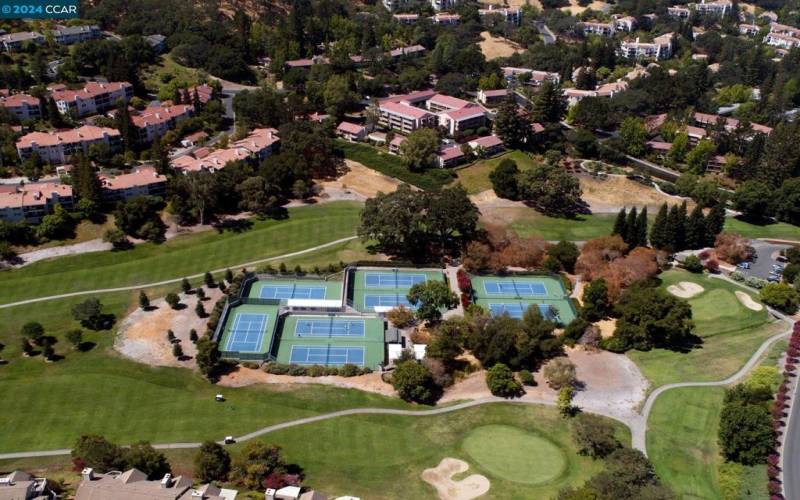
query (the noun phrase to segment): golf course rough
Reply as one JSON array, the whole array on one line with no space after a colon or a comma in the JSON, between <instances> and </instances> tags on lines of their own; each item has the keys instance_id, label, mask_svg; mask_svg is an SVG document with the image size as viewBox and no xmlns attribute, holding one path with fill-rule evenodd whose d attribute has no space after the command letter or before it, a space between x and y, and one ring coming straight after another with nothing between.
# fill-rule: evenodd
<instances>
[{"instance_id":1,"label":"golf course rough","mask_svg":"<svg viewBox=\"0 0 800 500\"><path fill-rule=\"evenodd\" d=\"M462 447L475 463L492 475L513 482L534 485L541 485L555 480L565 473L568 463L566 455L559 446L545 438L517 427L502 425L488 425L474 428L463 441Z\"/></svg>"}]
</instances>

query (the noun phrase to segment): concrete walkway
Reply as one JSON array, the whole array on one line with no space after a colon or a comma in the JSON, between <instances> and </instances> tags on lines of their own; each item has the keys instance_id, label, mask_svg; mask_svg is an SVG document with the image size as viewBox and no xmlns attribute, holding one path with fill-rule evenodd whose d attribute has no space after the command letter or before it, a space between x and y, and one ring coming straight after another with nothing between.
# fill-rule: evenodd
<instances>
[{"instance_id":1,"label":"concrete walkway","mask_svg":"<svg viewBox=\"0 0 800 500\"><path fill-rule=\"evenodd\" d=\"M4 304L0 304L0 309L8 308L28 304L72 297L116 292L136 290L177 283L182 281L184 277L177 278L150 283L121 287L91 290L66 293L52 296L40 297ZM289 258L317 251L328 247L333 246L356 239L358 236L349 236L320 245L295 252L256 260L244 263L232 264L228 266L210 271L213 275L224 272L228 269L236 269L246 267L251 267L255 265L272 261ZM192 275L186 276L187 279L203 278L205 272Z\"/></svg>"}]
</instances>

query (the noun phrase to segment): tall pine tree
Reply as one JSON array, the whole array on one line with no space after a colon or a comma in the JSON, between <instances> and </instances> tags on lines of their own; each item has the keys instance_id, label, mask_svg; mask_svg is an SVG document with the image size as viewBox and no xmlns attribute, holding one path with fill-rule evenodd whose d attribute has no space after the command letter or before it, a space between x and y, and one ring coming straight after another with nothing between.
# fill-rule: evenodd
<instances>
[{"instance_id":1,"label":"tall pine tree","mask_svg":"<svg viewBox=\"0 0 800 500\"><path fill-rule=\"evenodd\" d=\"M639 214L636 220L636 241L635 246L647 246L647 227L648 223L647 216L647 207L645 206Z\"/></svg>"},{"instance_id":2,"label":"tall pine tree","mask_svg":"<svg viewBox=\"0 0 800 500\"><path fill-rule=\"evenodd\" d=\"M698 204L692 211L686 222L686 248L691 249L695 249L702 248L705 244L707 237L706 222L702 210Z\"/></svg>"},{"instance_id":3,"label":"tall pine tree","mask_svg":"<svg viewBox=\"0 0 800 500\"><path fill-rule=\"evenodd\" d=\"M722 203L718 203L712 207L706 218L706 222L707 236L705 244L707 246L713 246L717 235L723 231L725 223L725 208Z\"/></svg>"},{"instance_id":4,"label":"tall pine tree","mask_svg":"<svg viewBox=\"0 0 800 500\"><path fill-rule=\"evenodd\" d=\"M115 127L119 131L126 151L135 151L137 144L136 130L133 124L127 104L124 100L120 99L117 103L117 110L114 117L115 121Z\"/></svg>"},{"instance_id":5,"label":"tall pine tree","mask_svg":"<svg viewBox=\"0 0 800 500\"><path fill-rule=\"evenodd\" d=\"M662 249L668 246L669 240L666 233L667 227L668 212L669 210L667 203L665 201L660 208L654 220L654 222L650 232L650 242L653 247L658 249Z\"/></svg>"},{"instance_id":6,"label":"tall pine tree","mask_svg":"<svg viewBox=\"0 0 800 500\"><path fill-rule=\"evenodd\" d=\"M535 97L533 101L533 117L537 122L544 123L555 123L559 122L566 112L567 106L566 101L558 85L547 79L542 86L540 91Z\"/></svg>"},{"instance_id":7,"label":"tall pine tree","mask_svg":"<svg viewBox=\"0 0 800 500\"><path fill-rule=\"evenodd\" d=\"M631 249L637 246L637 230L636 226L637 218L637 210L634 206L627 215L625 227L625 232L621 235L623 236L623 240L627 243L629 248Z\"/></svg>"},{"instance_id":8,"label":"tall pine tree","mask_svg":"<svg viewBox=\"0 0 800 500\"><path fill-rule=\"evenodd\" d=\"M680 251L683 243L683 221L680 217L678 205L673 205L669 210L664 232L665 238L664 247L674 252Z\"/></svg>"},{"instance_id":9,"label":"tall pine tree","mask_svg":"<svg viewBox=\"0 0 800 500\"><path fill-rule=\"evenodd\" d=\"M613 227L611 235L618 235L623 237L623 240L627 234L626 225L626 209L623 207L618 214Z\"/></svg>"},{"instance_id":10,"label":"tall pine tree","mask_svg":"<svg viewBox=\"0 0 800 500\"><path fill-rule=\"evenodd\" d=\"M88 200L97 204L101 203L102 193L102 186L93 166L86 156L79 152L73 159L74 164L71 173L73 187L76 197L80 200Z\"/></svg>"},{"instance_id":11,"label":"tall pine tree","mask_svg":"<svg viewBox=\"0 0 800 500\"><path fill-rule=\"evenodd\" d=\"M515 100L511 97L503 102L498 109L494 123L495 132L509 148L520 148L524 147L530 137L531 125L529 118L520 114Z\"/></svg>"}]
</instances>

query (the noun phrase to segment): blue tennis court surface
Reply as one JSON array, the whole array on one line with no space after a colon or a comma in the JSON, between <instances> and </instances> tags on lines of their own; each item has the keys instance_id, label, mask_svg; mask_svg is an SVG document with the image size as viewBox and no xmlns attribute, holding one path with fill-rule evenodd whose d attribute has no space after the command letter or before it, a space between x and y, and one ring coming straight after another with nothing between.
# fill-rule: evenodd
<instances>
[{"instance_id":1,"label":"blue tennis court surface","mask_svg":"<svg viewBox=\"0 0 800 500\"><path fill-rule=\"evenodd\" d=\"M489 308L492 316L499 316L503 314L507 314L513 318L521 319L529 306L533 306L535 304L509 303L490 303ZM553 314L552 314L550 306L546 304L538 304L539 310L543 318L548 319L552 319Z\"/></svg>"},{"instance_id":2,"label":"blue tennis court surface","mask_svg":"<svg viewBox=\"0 0 800 500\"><path fill-rule=\"evenodd\" d=\"M406 296L394 294L386 295L376 295L366 294L364 298L364 306L368 310L378 306L389 307L404 306L413 309L416 308L410 304Z\"/></svg>"},{"instance_id":3,"label":"blue tennis court surface","mask_svg":"<svg viewBox=\"0 0 800 500\"><path fill-rule=\"evenodd\" d=\"M224 350L228 351L245 352L258 352L264 332L268 317L266 314L243 313L236 316L226 346Z\"/></svg>"},{"instance_id":4,"label":"blue tennis court surface","mask_svg":"<svg viewBox=\"0 0 800 500\"><path fill-rule=\"evenodd\" d=\"M547 296L547 291L544 283L528 282L504 281L487 281L484 282L484 288L487 295L496 295L526 297Z\"/></svg>"},{"instance_id":5,"label":"blue tennis court surface","mask_svg":"<svg viewBox=\"0 0 800 500\"><path fill-rule=\"evenodd\" d=\"M356 320L336 318L326 319L298 319L295 328L295 335L298 337L364 337L365 333L365 322L362 320Z\"/></svg>"},{"instance_id":6,"label":"blue tennis court surface","mask_svg":"<svg viewBox=\"0 0 800 500\"><path fill-rule=\"evenodd\" d=\"M323 287L315 287L299 285L287 285L283 286L265 285L259 290L259 298L266 299L324 299L326 294L326 289Z\"/></svg>"},{"instance_id":7,"label":"blue tennis court surface","mask_svg":"<svg viewBox=\"0 0 800 500\"><path fill-rule=\"evenodd\" d=\"M401 274L394 272L367 272L365 275L365 286L368 288L410 288L416 284L425 282L426 278L425 274Z\"/></svg>"},{"instance_id":8,"label":"blue tennis court surface","mask_svg":"<svg viewBox=\"0 0 800 500\"><path fill-rule=\"evenodd\" d=\"M337 365L352 364L362 366L364 362L364 347L358 347L311 346L300 346L296 345L292 347L290 361L292 364L309 365L317 364L322 365Z\"/></svg>"}]
</instances>

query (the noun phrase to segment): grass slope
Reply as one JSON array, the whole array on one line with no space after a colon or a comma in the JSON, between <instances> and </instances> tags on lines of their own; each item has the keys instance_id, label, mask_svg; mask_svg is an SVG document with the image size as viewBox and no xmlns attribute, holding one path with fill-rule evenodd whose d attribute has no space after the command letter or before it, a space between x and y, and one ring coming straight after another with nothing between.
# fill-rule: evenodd
<instances>
[{"instance_id":1,"label":"grass slope","mask_svg":"<svg viewBox=\"0 0 800 500\"><path fill-rule=\"evenodd\" d=\"M702 340L702 345L686 353L659 349L648 351L628 351L628 355L638 366L655 387L671 382L714 380L722 379L732 374L743 364L763 341L783 328L781 324L769 324L766 311L755 312L743 307L733 293L741 288L717 279L677 270L661 274L663 288L682 281L695 282L704 287L705 291L689 300L696 326L695 332Z\"/></svg>"},{"instance_id":2,"label":"grass slope","mask_svg":"<svg viewBox=\"0 0 800 500\"><path fill-rule=\"evenodd\" d=\"M255 221L251 229L239 233L231 232L220 233L209 231L178 237L160 245L145 243L127 252L103 252L72 256L39 262L23 268L5 272L0 275L0 304L31 298L69 292L141 284L174 278L263 258L301 250L355 234L361 204L353 202L336 202L322 205L302 207L290 209L290 217L285 220Z\"/></svg>"},{"instance_id":3,"label":"grass slope","mask_svg":"<svg viewBox=\"0 0 800 500\"><path fill-rule=\"evenodd\" d=\"M458 182L466 189L469 194L476 194L493 188L489 177L490 174L502 160L507 159L515 161L519 169L523 171L532 168L535 164L533 160L528 154L518 150L514 150L494 158L478 161L467 167L456 170Z\"/></svg>"},{"instance_id":4,"label":"grass slope","mask_svg":"<svg viewBox=\"0 0 800 500\"><path fill-rule=\"evenodd\" d=\"M695 499L705 499L720 498L717 468L721 462L717 445L717 431L724 392L724 388L685 388L668 391L657 399L648 422L647 446L648 454L654 464L656 471L663 481L677 494L678 498Z\"/></svg>"},{"instance_id":5,"label":"grass slope","mask_svg":"<svg viewBox=\"0 0 800 500\"><path fill-rule=\"evenodd\" d=\"M82 353L71 351L63 340L56 345L56 351L66 357L56 363L45 363L39 355L27 359L20 356L18 330L21 323L33 319L42 322L48 333L60 338L64 331L77 325L70 320L69 309L76 299L50 301L45 308L29 305L0 311L0 323L5 327L0 339L7 347L2 353L8 364L0 366L0 391L14 403L14 411L0 412L0 452L6 452L69 447L81 433L99 433L124 444L143 439L159 442L219 439L226 435L244 433L273 423L345 408L367 406L408 407L401 401L358 391L318 386L293 387L289 390L281 386L221 389L227 400L224 404L215 403L213 396L221 390L187 369L151 368L117 356L112 349L113 332L85 332L85 341L97 344L91 351ZM121 316L135 299L135 293L116 293L103 296L103 302L109 312Z\"/></svg>"},{"instance_id":6,"label":"grass slope","mask_svg":"<svg viewBox=\"0 0 800 500\"><path fill-rule=\"evenodd\" d=\"M425 172L411 172L404 164L399 156L393 155L366 144L359 144L337 139L336 144L343 151L346 158L360 163L374 170L425 190L439 190L452 180L448 171L437 169L431 169Z\"/></svg>"},{"instance_id":7,"label":"grass slope","mask_svg":"<svg viewBox=\"0 0 800 500\"><path fill-rule=\"evenodd\" d=\"M554 408L540 406L490 405L449 414L422 418L390 416L353 416L280 431L264 437L264 441L281 445L290 461L302 465L306 475L305 485L318 488L333 496L345 494L375 499L416 498L434 498L434 489L422 481L420 475L424 469L434 467L445 457L459 458L470 463L470 470L457 478L476 473L486 475L491 481L490 498L552 498L560 488L579 485L602 468L602 462L578 455L570 435L569 427ZM550 482L536 486L508 480L481 466L465 449L465 438L474 429L497 425L510 426L516 433L532 437L538 443L547 443L548 448L536 449L531 452L550 454L554 445L563 455L566 464L563 472ZM630 438L621 425L615 423L624 442L629 443ZM509 445L508 454L515 454L514 443L503 440L497 446Z\"/></svg>"},{"instance_id":8,"label":"grass slope","mask_svg":"<svg viewBox=\"0 0 800 500\"><path fill-rule=\"evenodd\" d=\"M725 231L728 232L738 233L746 237L752 238L784 239L789 240L800 241L800 227L782 222L764 225L759 225L753 224L734 218L726 218Z\"/></svg>"}]
</instances>

